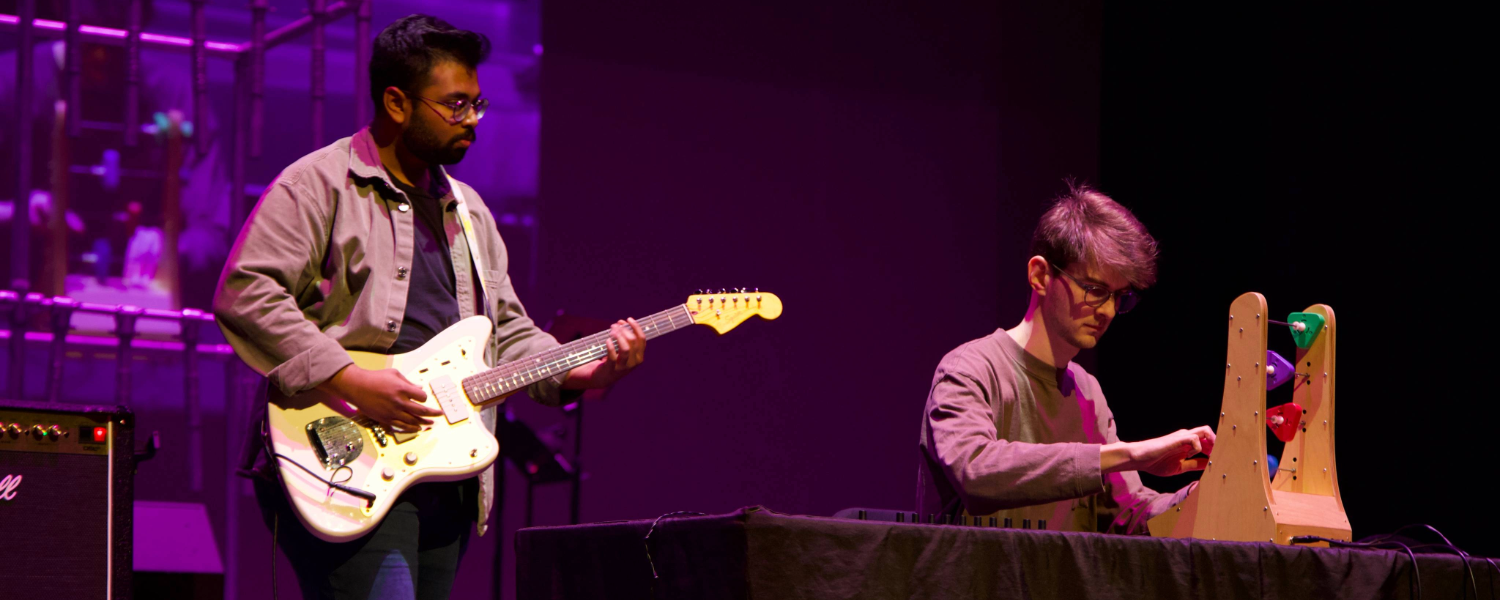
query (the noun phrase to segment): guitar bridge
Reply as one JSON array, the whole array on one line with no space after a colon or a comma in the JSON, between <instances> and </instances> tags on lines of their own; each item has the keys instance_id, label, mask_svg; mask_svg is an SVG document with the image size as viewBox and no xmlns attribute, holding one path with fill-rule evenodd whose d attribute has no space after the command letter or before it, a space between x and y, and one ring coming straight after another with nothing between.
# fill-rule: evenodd
<instances>
[{"instance_id":1,"label":"guitar bridge","mask_svg":"<svg viewBox=\"0 0 1500 600\"><path fill-rule=\"evenodd\" d=\"M312 447L325 467L332 470L345 466L357 458L362 452L364 440L358 425L351 420L341 417L325 417L307 424L306 429Z\"/></svg>"}]
</instances>

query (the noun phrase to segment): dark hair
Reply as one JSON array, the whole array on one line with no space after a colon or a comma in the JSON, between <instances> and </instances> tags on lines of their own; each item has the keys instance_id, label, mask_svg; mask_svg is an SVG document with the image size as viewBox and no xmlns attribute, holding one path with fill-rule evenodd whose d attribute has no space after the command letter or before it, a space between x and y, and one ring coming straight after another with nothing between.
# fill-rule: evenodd
<instances>
[{"instance_id":1,"label":"dark hair","mask_svg":"<svg viewBox=\"0 0 1500 600\"><path fill-rule=\"evenodd\" d=\"M1138 290L1154 284L1156 277L1157 244L1141 222L1125 207L1086 185L1069 182L1069 191L1055 200L1051 208L1041 217L1033 237L1032 254L1041 256L1058 269L1064 269L1076 262L1083 262L1089 266L1117 272Z\"/></svg>"},{"instance_id":2,"label":"dark hair","mask_svg":"<svg viewBox=\"0 0 1500 600\"><path fill-rule=\"evenodd\" d=\"M430 71L435 64L445 61L454 61L473 69L486 60L491 50L491 43L484 34L457 28L443 20L429 15L414 14L397 20L384 29L375 39L369 67L371 97L378 113L381 108L384 89L393 87L413 93L427 83Z\"/></svg>"}]
</instances>

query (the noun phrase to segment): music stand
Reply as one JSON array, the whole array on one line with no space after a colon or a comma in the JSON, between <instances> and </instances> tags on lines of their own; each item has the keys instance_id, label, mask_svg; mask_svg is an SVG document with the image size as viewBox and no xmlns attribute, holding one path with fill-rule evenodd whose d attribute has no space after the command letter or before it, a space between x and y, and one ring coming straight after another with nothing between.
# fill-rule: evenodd
<instances>
[{"instance_id":1,"label":"music stand","mask_svg":"<svg viewBox=\"0 0 1500 600\"><path fill-rule=\"evenodd\" d=\"M507 407L497 419L496 435L501 442L501 457L510 460L527 481L525 527L534 525L534 490L537 485L564 482L570 482L570 524L579 524L580 517L582 468L581 459L584 401L596 401L604 398L612 387L588 390L561 408L564 414L570 416L573 422L573 449L571 462L561 454L561 441L554 436L542 436L521 420ZM608 329L611 323L603 320L566 314L561 310L543 329L564 344ZM500 597L504 538L497 535L496 553L494 558L493 587L496 599ZM506 470L503 466L496 471L497 522L503 523L503 513Z\"/></svg>"}]
</instances>

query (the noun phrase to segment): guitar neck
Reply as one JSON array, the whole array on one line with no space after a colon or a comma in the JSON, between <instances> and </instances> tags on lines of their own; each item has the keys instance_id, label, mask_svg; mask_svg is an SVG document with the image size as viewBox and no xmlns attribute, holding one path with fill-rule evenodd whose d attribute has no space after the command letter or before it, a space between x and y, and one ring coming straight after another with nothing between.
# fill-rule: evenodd
<instances>
[{"instance_id":1,"label":"guitar neck","mask_svg":"<svg viewBox=\"0 0 1500 600\"><path fill-rule=\"evenodd\" d=\"M465 392L474 404L480 405L515 392L541 380L606 357L608 353L607 347L615 343L609 336L609 329L540 353L498 366L466 378L462 382ZM648 340L695 324L692 314L686 305L678 305L637 321Z\"/></svg>"}]
</instances>

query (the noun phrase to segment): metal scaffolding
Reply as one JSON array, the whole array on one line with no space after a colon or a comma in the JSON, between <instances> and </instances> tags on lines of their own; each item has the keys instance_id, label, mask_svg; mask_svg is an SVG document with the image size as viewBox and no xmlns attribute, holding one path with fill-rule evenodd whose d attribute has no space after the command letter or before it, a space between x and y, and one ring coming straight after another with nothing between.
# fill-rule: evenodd
<instances>
[{"instance_id":1,"label":"metal scaffolding","mask_svg":"<svg viewBox=\"0 0 1500 600\"><path fill-rule=\"evenodd\" d=\"M324 103L325 27L351 14L355 22L355 94L368 87L371 0L309 0L309 15L267 32L268 0L251 0L251 40L241 43L213 41L207 37L205 12L207 0L191 0L191 38L143 32L141 0L130 0L128 28L124 30L82 24L76 0L67 3L65 22L36 19L35 0L18 0L17 15L0 15L0 30L17 32L17 100L14 118L19 132L31 132L33 117L29 100L34 92L33 55L37 41L62 37L67 41L62 97L67 103L64 126L67 137L80 136L81 98L81 43L116 45L128 49L122 137L125 146L137 146L140 130L141 48L190 53L192 69L192 119L206 126L209 58L232 60L235 69L232 138L227 146L230 157L229 232L237 231L249 211L244 192L246 158L261 156L264 121L265 52L311 32L311 128L314 148L324 145ZM136 321L143 318L172 320L179 323L189 435L189 490L201 492L204 481L202 415L199 400L199 330L214 319L196 310L168 311L89 304L31 293L30 230L25 205L31 192L33 151L30 134L14 136L17 209L12 220L10 291L0 291L0 313L8 323L7 396L22 398L28 335L49 344L46 397L55 401L61 396L63 360L71 315L78 312L113 315L117 340L116 402L127 405L130 397L132 348L151 343L136 339ZM232 358L226 366L226 451L233 457L251 386L257 378ZM225 597L232 600L238 594L239 508L243 482L231 476L226 483ZM48 310L52 332L27 332L28 314ZM364 127L371 118L372 107L356 98L355 127ZM208 152L209 135L198 135L194 142L199 153ZM221 346L216 353L229 354Z\"/></svg>"},{"instance_id":2,"label":"metal scaffolding","mask_svg":"<svg viewBox=\"0 0 1500 600\"><path fill-rule=\"evenodd\" d=\"M35 19L35 0L18 0L17 15L0 15L0 30L17 32L17 99L31 98L33 91L33 47L38 40L61 37L67 40L63 97L67 100L66 131L71 138L80 135L80 49L83 42L127 47L128 60L123 142L130 147L138 142L140 94L140 49L145 48L189 53L192 58L192 120L201 122L208 109L207 59L230 59L235 67L233 139L229 146L231 182L229 231L237 231L249 210L244 198L246 157L260 157L264 122L264 52L311 32L311 127L314 149L324 144L325 27L351 14L355 22L355 94L368 86L369 38L372 0L309 0L309 14L277 29L266 31L267 0L253 0L250 6L252 33L250 41L239 43L214 41L207 38L205 11L207 0L190 0L192 11L190 39L142 31L141 0L130 0L129 26L124 30L81 24L76 0L68 2L66 22ZM23 294L32 289L30 267L30 232L27 218L12 218L11 288ZM32 151L29 135L17 135L14 140L17 207L21 207L31 193ZM18 101L14 117L19 131L31 131L30 103ZM370 120L371 108L365 103L355 101L355 127L363 127ZM194 140L200 153L207 152L208 136L200 135ZM24 217L25 211L19 208L15 214Z\"/></svg>"}]
</instances>

